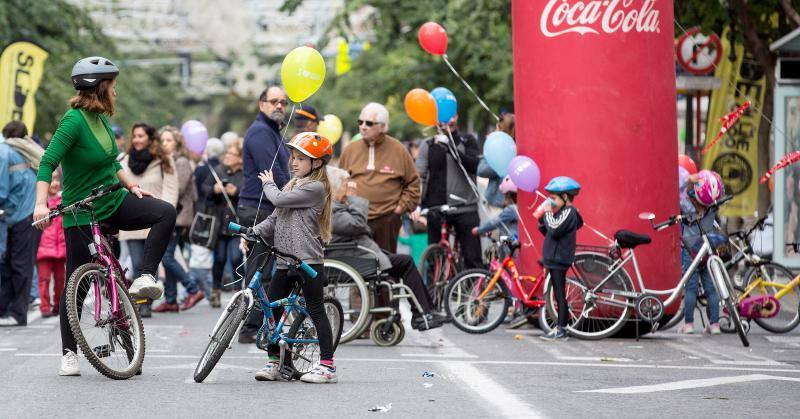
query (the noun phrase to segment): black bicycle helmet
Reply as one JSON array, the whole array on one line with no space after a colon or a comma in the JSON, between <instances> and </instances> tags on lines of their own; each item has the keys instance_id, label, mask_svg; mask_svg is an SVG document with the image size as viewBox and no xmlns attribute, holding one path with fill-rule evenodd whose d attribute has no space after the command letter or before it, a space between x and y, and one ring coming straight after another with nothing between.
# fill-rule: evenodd
<instances>
[{"instance_id":1,"label":"black bicycle helmet","mask_svg":"<svg viewBox=\"0 0 800 419\"><path fill-rule=\"evenodd\" d=\"M109 60L103 57L96 56L80 59L73 67L71 77L75 90L86 90L94 87L99 84L101 80L112 80L116 78L119 73L118 67Z\"/></svg>"}]
</instances>

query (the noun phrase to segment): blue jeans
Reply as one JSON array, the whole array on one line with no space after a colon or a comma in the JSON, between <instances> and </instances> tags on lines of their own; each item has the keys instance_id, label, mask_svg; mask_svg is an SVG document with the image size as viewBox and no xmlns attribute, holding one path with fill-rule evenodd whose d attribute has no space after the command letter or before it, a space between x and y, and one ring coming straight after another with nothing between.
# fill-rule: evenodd
<instances>
[{"instance_id":1,"label":"blue jeans","mask_svg":"<svg viewBox=\"0 0 800 419\"><path fill-rule=\"evenodd\" d=\"M131 274L134 279L139 277L142 267L144 260L144 250L145 240L126 240L128 247L128 252L130 256L131 260L131 264L132 270Z\"/></svg>"},{"instance_id":2,"label":"blue jeans","mask_svg":"<svg viewBox=\"0 0 800 419\"><path fill-rule=\"evenodd\" d=\"M177 283L179 280L186 289L187 293L193 294L199 291L195 280L180 264L175 258L174 254L181 234L184 227L175 227L166 250L161 260L165 270L165 302L171 304L177 303Z\"/></svg>"},{"instance_id":3,"label":"blue jeans","mask_svg":"<svg viewBox=\"0 0 800 419\"><path fill-rule=\"evenodd\" d=\"M696 304L698 289L698 285L702 280L702 286L708 302L707 311L710 323L713 324L719 322L719 306L720 300L710 274L705 264L701 264L693 273L685 285L684 294L684 319L685 323L693 323L693 318ZM690 266L693 259L683 248L681 251L682 273L685 273Z\"/></svg>"},{"instance_id":4,"label":"blue jeans","mask_svg":"<svg viewBox=\"0 0 800 419\"><path fill-rule=\"evenodd\" d=\"M239 268L243 260L242 252L239 248L240 238L237 236L231 236L219 235L214 254L214 262L212 270L213 276L213 288L218 289L222 288L222 278L226 262L230 262L232 268L236 270L238 267L243 275L243 268ZM236 279L235 271L232 278Z\"/></svg>"}]
</instances>

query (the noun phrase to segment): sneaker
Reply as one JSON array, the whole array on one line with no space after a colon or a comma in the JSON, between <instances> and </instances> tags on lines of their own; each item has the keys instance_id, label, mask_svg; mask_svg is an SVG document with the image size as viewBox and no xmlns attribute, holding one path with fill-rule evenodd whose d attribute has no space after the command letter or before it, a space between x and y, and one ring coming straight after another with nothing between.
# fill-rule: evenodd
<instances>
[{"instance_id":1,"label":"sneaker","mask_svg":"<svg viewBox=\"0 0 800 419\"><path fill-rule=\"evenodd\" d=\"M152 309L152 311L157 313L170 312L179 312L180 308L178 304L176 303L170 303L164 302Z\"/></svg>"},{"instance_id":2,"label":"sneaker","mask_svg":"<svg viewBox=\"0 0 800 419\"><path fill-rule=\"evenodd\" d=\"M135 279L128 290L132 297L136 298L139 297L145 297L154 300L161 298L165 287L151 275L147 274L143 274Z\"/></svg>"},{"instance_id":3,"label":"sneaker","mask_svg":"<svg viewBox=\"0 0 800 419\"><path fill-rule=\"evenodd\" d=\"M686 323L679 329L678 333L683 334L694 334L694 330L693 323Z\"/></svg>"},{"instance_id":4,"label":"sneaker","mask_svg":"<svg viewBox=\"0 0 800 419\"><path fill-rule=\"evenodd\" d=\"M4 316L6 317L0 317L0 327L11 327L20 326L20 324L15 318L8 316Z\"/></svg>"},{"instance_id":5,"label":"sneaker","mask_svg":"<svg viewBox=\"0 0 800 419\"><path fill-rule=\"evenodd\" d=\"M712 335L717 335L721 334L721 331L719 323L713 323L708 326L705 330L706 333L708 333Z\"/></svg>"},{"instance_id":6,"label":"sneaker","mask_svg":"<svg viewBox=\"0 0 800 419\"><path fill-rule=\"evenodd\" d=\"M77 354L68 349L64 355L62 355L61 361L61 366L58 374L61 376L81 376L80 372L79 367Z\"/></svg>"},{"instance_id":7,"label":"sneaker","mask_svg":"<svg viewBox=\"0 0 800 419\"><path fill-rule=\"evenodd\" d=\"M423 315L412 316L411 325L414 330L424 331L436 328L441 327L444 322L444 317L438 314L432 313L427 313Z\"/></svg>"},{"instance_id":8,"label":"sneaker","mask_svg":"<svg viewBox=\"0 0 800 419\"><path fill-rule=\"evenodd\" d=\"M338 380L335 367L328 367L323 365L319 365L301 377L300 380L307 383L334 383L338 382Z\"/></svg>"},{"instance_id":9,"label":"sneaker","mask_svg":"<svg viewBox=\"0 0 800 419\"><path fill-rule=\"evenodd\" d=\"M547 334L539 337L546 341L555 342L559 342L568 340L569 336L565 328L556 327Z\"/></svg>"},{"instance_id":10,"label":"sneaker","mask_svg":"<svg viewBox=\"0 0 800 419\"><path fill-rule=\"evenodd\" d=\"M181 307L180 306L181 310L189 310L205 298L205 293L202 291L197 291L196 293L190 294L185 298Z\"/></svg>"},{"instance_id":11,"label":"sneaker","mask_svg":"<svg viewBox=\"0 0 800 419\"><path fill-rule=\"evenodd\" d=\"M259 370L255 374L255 379L258 381L276 381L280 375L279 361L271 360L266 364L266 366Z\"/></svg>"}]
</instances>

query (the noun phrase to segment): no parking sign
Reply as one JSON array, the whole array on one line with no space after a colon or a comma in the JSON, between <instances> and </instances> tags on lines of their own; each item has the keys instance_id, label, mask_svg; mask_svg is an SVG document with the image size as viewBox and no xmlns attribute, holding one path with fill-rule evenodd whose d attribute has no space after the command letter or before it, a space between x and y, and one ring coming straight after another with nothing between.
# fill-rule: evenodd
<instances>
[{"instance_id":1,"label":"no parking sign","mask_svg":"<svg viewBox=\"0 0 800 419\"><path fill-rule=\"evenodd\" d=\"M687 33L680 37L676 46L676 56L678 61L682 68L695 75L703 75L712 73L721 59L723 51L719 37L714 33L707 35L703 33L698 26L687 31Z\"/></svg>"}]
</instances>

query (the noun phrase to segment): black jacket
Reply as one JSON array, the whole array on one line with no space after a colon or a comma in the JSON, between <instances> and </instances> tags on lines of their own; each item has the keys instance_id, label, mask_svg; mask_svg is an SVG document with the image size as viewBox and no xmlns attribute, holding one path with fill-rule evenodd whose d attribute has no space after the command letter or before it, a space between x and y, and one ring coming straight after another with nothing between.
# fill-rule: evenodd
<instances>
[{"instance_id":1,"label":"black jacket","mask_svg":"<svg viewBox=\"0 0 800 419\"><path fill-rule=\"evenodd\" d=\"M239 222L235 214L231 210L222 194L215 193L213 189L216 182L214 176L209 174L206 178L204 183L201 189L202 193L206 195L213 206L213 212L217 218L218 222L218 233L224 235L230 235L227 228L229 221ZM228 196L235 210L239 200L239 196L243 183L243 170L234 171L223 164L214 167L215 172L223 183L233 183L237 188L236 194Z\"/></svg>"},{"instance_id":2,"label":"black jacket","mask_svg":"<svg viewBox=\"0 0 800 419\"><path fill-rule=\"evenodd\" d=\"M581 216L576 208L572 206L565 206L556 213L546 213L540 218L538 226L540 232L545 236L543 245L542 256L542 263L546 269L568 269L575 259L576 245L576 231L583 226L583 221Z\"/></svg>"},{"instance_id":3,"label":"black jacket","mask_svg":"<svg viewBox=\"0 0 800 419\"><path fill-rule=\"evenodd\" d=\"M280 190L291 178L288 165L290 154L282 139L278 124L259 111L258 116L248 129L245 135L243 145L243 162L244 182L241 188L240 201L244 206L255 208L259 206L263 185L257 174L269 169L274 159L276 161L271 169L273 173L275 183ZM268 200L264 199L261 206L268 215L275 208Z\"/></svg>"}]
</instances>

